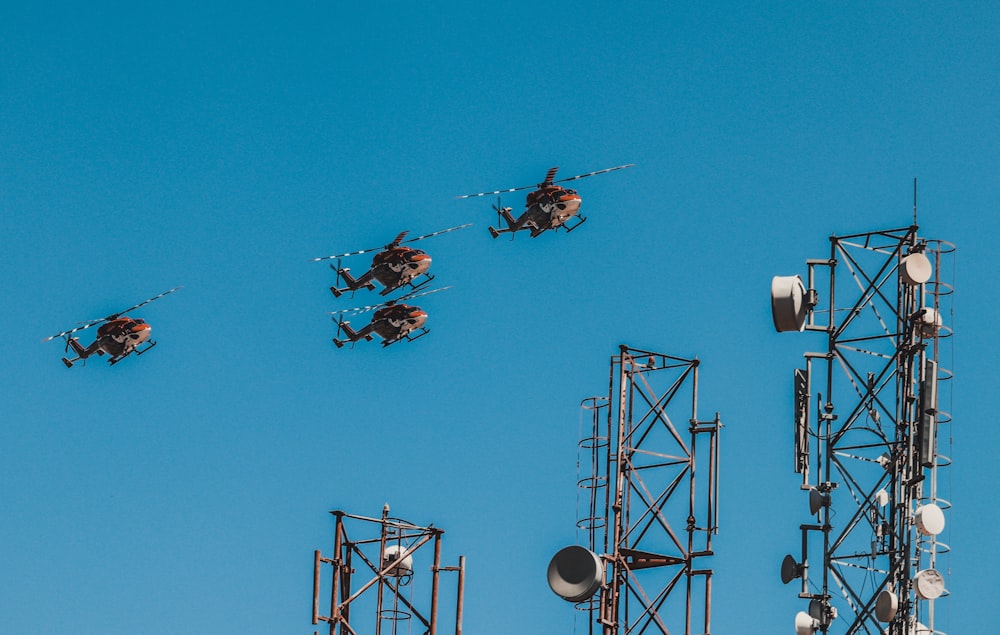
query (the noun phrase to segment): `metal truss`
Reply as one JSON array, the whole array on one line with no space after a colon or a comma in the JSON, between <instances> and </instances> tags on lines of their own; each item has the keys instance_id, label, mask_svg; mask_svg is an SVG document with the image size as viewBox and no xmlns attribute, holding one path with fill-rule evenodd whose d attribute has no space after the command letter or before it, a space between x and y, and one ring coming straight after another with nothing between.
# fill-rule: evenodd
<instances>
[{"instance_id":1,"label":"metal truss","mask_svg":"<svg viewBox=\"0 0 1000 635\"><path fill-rule=\"evenodd\" d=\"M697 420L698 362L623 346L611 362L609 397L585 399L581 407L591 425L580 444L580 487L588 502L577 527L586 534L590 550L603 556L606 578L599 596L577 605L590 613L590 632L611 635L650 633L710 633L712 570L700 565L712 554L712 536L717 533L718 463L720 420L717 413L713 421ZM705 481L696 481L696 456L705 462L699 473Z\"/></svg>"},{"instance_id":2,"label":"metal truss","mask_svg":"<svg viewBox=\"0 0 1000 635\"><path fill-rule=\"evenodd\" d=\"M330 635L422 633L426 635L438 635L439 576L443 572L458 572L458 589L456 601L455 635L461 635L465 563L462 555L458 567L441 567L440 562L443 530L431 526L421 527L399 519L389 517L389 506L385 505L380 519L357 516L338 510L329 512L335 517L334 557L325 559L318 550L314 552L314 572L312 624L328 623ZM432 544L430 602L414 600L414 578L418 577L413 562L427 555L418 551ZM332 567L329 616L320 615L320 592L324 564Z\"/></svg>"},{"instance_id":3,"label":"metal truss","mask_svg":"<svg viewBox=\"0 0 1000 635\"><path fill-rule=\"evenodd\" d=\"M827 351L805 353L805 368L795 370L795 471L802 475L802 489L809 491L809 505L818 522L801 525L802 553L800 562L789 561L783 568L784 581L801 577L800 597L810 600L809 616L814 630L846 634L931 635L934 631L932 593L915 588L914 579L923 570L932 569L942 548L934 531L920 525L920 511L926 507L947 508L936 492L937 469L945 461L938 451L938 427L951 419L938 407L938 382L951 376L937 364L942 344L952 332L941 322L952 288L940 280L942 261L954 251L950 244L918 238L916 225L906 228L830 238L831 248L828 260L807 260L809 293L822 300L810 310L803 329L827 334ZM820 580L809 583L809 550L821 546L823 556ZM933 267L929 279L915 278L906 270L913 257ZM828 275L828 288L816 293L816 275L824 270Z\"/></svg>"}]
</instances>

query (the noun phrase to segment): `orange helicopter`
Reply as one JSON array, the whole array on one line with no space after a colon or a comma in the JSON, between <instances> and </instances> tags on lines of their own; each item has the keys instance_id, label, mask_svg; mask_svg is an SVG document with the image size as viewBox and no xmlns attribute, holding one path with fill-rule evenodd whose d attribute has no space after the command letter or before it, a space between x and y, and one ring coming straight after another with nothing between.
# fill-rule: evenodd
<instances>
[{"instance_id":1,"label":"orange helicopter","mask_svg":"<svg viewBox=\"0 0 1000 635\"><path fill-rule=\"evenodd\" d=\"M449 289L450 287L443 288L417 293L411 292L393 300L381 304L332 312L338 327L338 336L332 339L337 348L341 348L348 343L354 343L360 340L371 341L374 334L382 338L382 346L386 347L402 340L413 341L429 333L429 329L423 327L429 314L419 307L401 303L403 301ZM350 322L344 319L344 314L359 315L371 311L375 311L370 323L356 331L350 326ZM346 334L346 339L339 339L341 333ZM417 335L412 334L419 330Z\"/></svg>"},{"instance_id":2,"label":"orange helicopter","mask_svg":"<svg viewBox=\"0 0 1000 635\"><path fill-rule=\"evenodd\" d=\"M76 361L85 360L95 353L99 356L109 355L109 364L113 365L134 352L140 356L157 344L150 340L151 326L143 320L123 315L182 288L176 287L118 313L99 319L90 321L70 330L54 335L43 340L48 341L60 337L66 339L66 349L72 348L78 357L70 359L64 356L61 361L70 369ZM75 333L93 327L99 325L95 341L86 347L81 345L77 337L70 337ZM148 346L140 349L141 345L148 342Z\"/></svg>"},{"instance_id":3,"label":"orange helicopter","mask_svg":"<svg viewBox=\"0 0 1000 635\"><path fill-rule=\"evenodd\" d=\"M373 291L374 287L373 279L385 287L379 294L384 296L404 286L409 286L413 292L428 283L435 277L427 273L432 261L431 257L424 251L403 245L471 226L471 223L404 240L409 231L403 231L390 243L385 246L330 256L311 259L315 262L337 258L338 263L329 265L337 274L337 285L343 280L347 286L342 288L335 286L329 288L336 298L346 291L355 291L363 287ZM350 269L340 267L340 258L363 254L378 251L369 270L358 278L354 278L350 273ZM427 277L418 284L414 284L413 280L423 275Z\"/></svg>"},{"instance_id":4,"label":"orange helicopter","mask_svg":"<svg viewBox=\"0 0 1000 635\"><path fill-rule=\"evenodd\" d=\"M529 229L531 237L536 237L547 230L556 230L564 226L568 233L582 225L587 219L578 215L583 200L575 190L561 187L555 184L575 180L630 167L635 164L627 164L554 181L558 167L551 168L547 173L544 181L534 186L527 186L460 196L456 198L471 198L497 194L499 202L494 207L499 219L503 219L508 227L499 229L489 226L490 235L496 238L503 233L515 233L523 229ZM516 220L511 213L512 207L501 207L500 198L501 193L518 191L527 189L533 189L527 196L525 210ZM572 227L565 224L573 217L577 217L577 221Z\"/></svg>"}]
</instances>

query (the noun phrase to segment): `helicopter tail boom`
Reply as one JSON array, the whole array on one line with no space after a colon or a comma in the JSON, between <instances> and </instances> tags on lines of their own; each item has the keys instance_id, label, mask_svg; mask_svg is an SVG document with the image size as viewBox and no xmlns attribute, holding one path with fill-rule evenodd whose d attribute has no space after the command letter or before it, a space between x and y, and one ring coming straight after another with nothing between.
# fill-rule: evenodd
<instances>
[{"instance_id":1,"label":"helicopter tail boom","mask_svg":"<svg viewBox=\"0 0 1000 635\"><path fill-rule=\"evenodd\" d=\"M350 275L350 268L342 268L331 265L331 268L337 272L338 282L342 279L347 285L345 288L329 287L335 297L340 297L341 294L347 291L355 291L360 288L364 287L371 291L376 287L371 281L374 272L370 270L357 279Z\"/></svg>"},{"instance_id":2,"label":"helicopter tail boom","mask_svg":"<svg viewBox=\"0 0 1000 635\"><path fill-rule=\"evenodd\" d=\"M73 348L73 349L77 355L82 357L86 355L86 349L79 343L78 338L73 337L67 340L68 345Z\"/></svg>"}]
</instances>

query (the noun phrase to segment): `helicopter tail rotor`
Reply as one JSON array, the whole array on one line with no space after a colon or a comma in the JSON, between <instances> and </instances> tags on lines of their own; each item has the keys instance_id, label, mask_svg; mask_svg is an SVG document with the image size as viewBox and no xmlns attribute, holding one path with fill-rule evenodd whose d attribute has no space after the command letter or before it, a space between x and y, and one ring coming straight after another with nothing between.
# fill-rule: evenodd
<instances>
[{"instance_id":1,"label":"helicopter tail rotor","mask_svg":"<svg viewBox=\"0 0 1000 635\"><path fill-rule=\"evenodd\" d=\"M502 226L501 223L502 218L501 214L502 206L501 196L499 194L497 197L497 201L493 208L497 215L497 222L498 226ZM500 234L491 226L489 229L492 236L495 238Z\"/></svg>"},{"instance_id":2,"label":"helicopter tail rotor","mask_svg":"<svg viewBox=\"0 0 1000 635\"><path fill-rule=\"evenodd\" d=\"M329 288L334 297L339 298L343 292L339 289L342 279L341 261L339 258L335 264L329 264L330 268L336 273L336 278L335 285L330 287Z\"/></svg>"}]
</instances>

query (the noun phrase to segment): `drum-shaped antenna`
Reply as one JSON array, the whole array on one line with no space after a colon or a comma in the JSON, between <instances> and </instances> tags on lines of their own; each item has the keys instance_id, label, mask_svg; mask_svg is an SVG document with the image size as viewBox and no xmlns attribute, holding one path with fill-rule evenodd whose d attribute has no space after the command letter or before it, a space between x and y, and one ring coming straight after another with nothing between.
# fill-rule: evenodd
<instances>
[{"instance_id":1,"label":"drum-shaped antenna","mask_svg":"<svg viewBox=\"0 0 1000 635\"><path fill-rule=\"evenodd\" d=\"M819 622L807 613L800 610L795 617L795 625L796 635L812 635L819 627Z\"/></svg>"},{"instance_id":2,"label":"drum-shaped antenna","mask_svg":"<svg viewBox=\"0 0 1000 635\"><path fill-rule=\"evenodd\" d=\"M772 278L771 293L772 315L775 328L778 332L797 331L803 331L809 307L805 300L806 291L800 276L776 276Z\"/></svg>"},{"instance_id":3,"label":"drum-shaped antenna","mask_svg":"<svg viewBox=\"0 0 1000 635\"><path fill-rule=\"evenodd\" d=\"M581 602L593 596L601 586L604 580L604 568L603 564L598 556L584 547L576 546L568 546L557 552L550 562L547 573L548 583L553 592L557 595L570 602Z\"/></svg>"},{"instance_id":4,"label":"drum-shaped antenna","mask_svg":"<svg viewBox=\"0 0 1000 635\"><path fill-rule=\"evenodd\" d=\"M883 590L877 597L875 610L876 618L879 622L887 623L892 621L897 613L899 602L898 598L894 592L887 590Z\"/></svg>"},{"instance_id":5,"label":"drum-shaped antenna","mask_svg":"<svg viewBox=\"0 0 1000 635\"><path fill-rule=\"evenodd\" d=\"M941 509L936 505L932 503L918 507L915 512L914 516L918 531L922 534L928 536L935 536L939 534L944 530L945 522L945 518Z\"/></svg>"},{"instance_id":6,"label":"drum-shaped antenna","mask_svg":"<svg viewBox=\"0 0 1000 635\"><path fill-rule=\"evenodd\" d=\"M899 268L900 277L904 283L912 286L926 283L930 279L933 272L933 268L929 259L923 252L913 252L903 258Z\"/></svg>"},{"instance_id":7,"label":"drum-shaped antenna","mask_svg":"<svg viewBox=\"0 0 1000 635\"><path fill-rule=\"evenodd\" d=\"M920 599L927 600L933 600L939 598L944 593L945 587L945 582L941 573L934 569L930 568L921 571L916 574L913 579L913 586L916 594Z\"/></svg>"}]
</instances>

